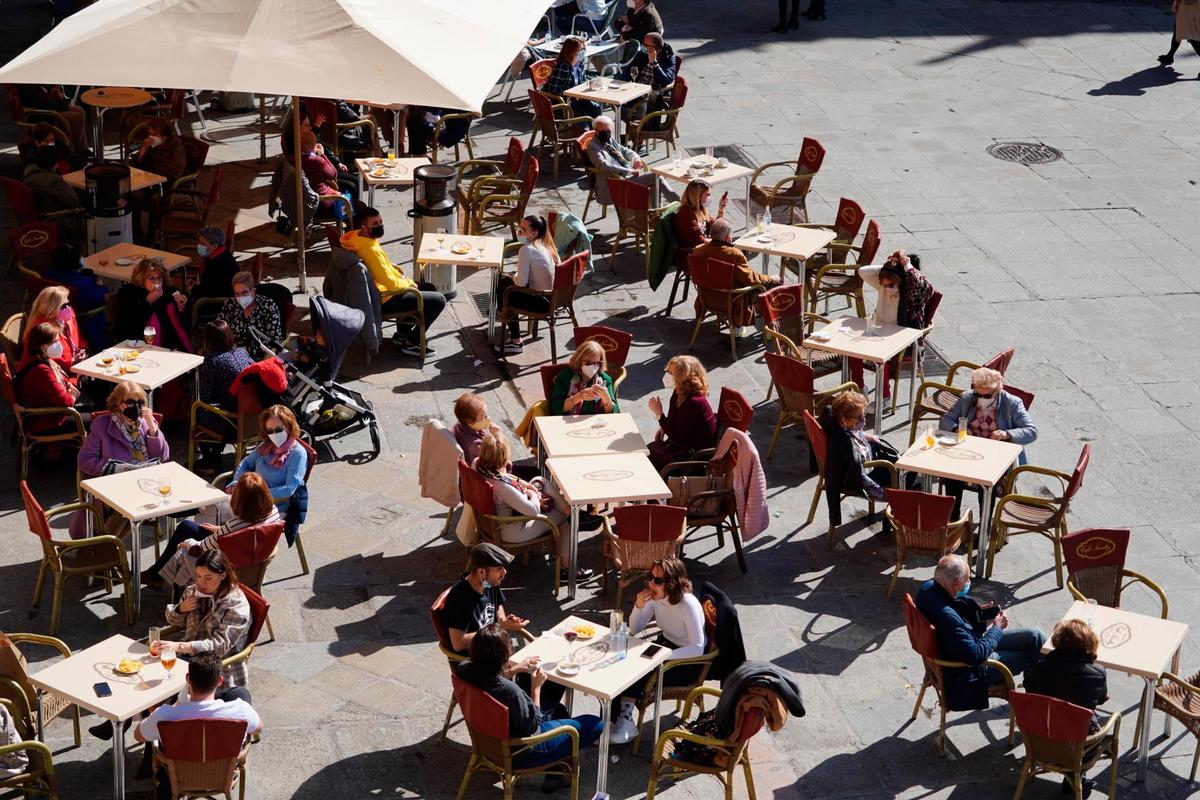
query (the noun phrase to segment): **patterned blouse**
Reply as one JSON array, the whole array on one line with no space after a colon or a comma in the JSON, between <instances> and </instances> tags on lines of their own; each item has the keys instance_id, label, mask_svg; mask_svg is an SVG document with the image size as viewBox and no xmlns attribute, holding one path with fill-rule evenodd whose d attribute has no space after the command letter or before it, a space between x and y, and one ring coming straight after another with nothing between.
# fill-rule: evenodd
<instances>
[{"instance_id":1,"label":"patterned blouse","mask_svg":"<svg viewBox=\"0 0 1200 800\"><path fill-rule=\"evenodd\" d=\"M256 360L263 358L265 354L255 342L249 329L252 324L267 340L280 342L284 339L280 310L273 300L261 295L256 295L254 312L248 318L235 298L228 299L222 307L219 317L227 322L233 333L236 345L244 348Z\"/></svg>"},{"instance_id":2,"label":"patterned blouse","mask_svg":"<svg viewBox=\"0 0 1200 800\"><path fill-rule=\"evenodd\" d=\"M177 605L167 605L165 617L169 624L185 627L181 641L190 644L194 653L211 652L223 660L241 651L247 644L252 614L249 602L241 590L234 588L218 601L211 598L199 599L199 606L192 612L177 611ZM245 661L230 667L222 667L225 687L246 686L248 678ZM196 587L194 583L183 590L180 602L195 594Z\"/></svg>"}]
</instances>

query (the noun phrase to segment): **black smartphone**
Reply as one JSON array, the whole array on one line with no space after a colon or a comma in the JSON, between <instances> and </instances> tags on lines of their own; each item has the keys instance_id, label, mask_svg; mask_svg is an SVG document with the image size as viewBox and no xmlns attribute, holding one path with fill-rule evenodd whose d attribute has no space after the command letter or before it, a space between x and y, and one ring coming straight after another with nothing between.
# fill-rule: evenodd
<instances>
[{"instance_id":1,"label":"black smartphone","mask_svg":"<svg viewBox=\"0 0 1200 800\"><path fill-rule=\"evenodd\" d=\"M995 604L980 606L980 618L984 621L990 621L999 615L1001 608Z\"/></svg>"},{"instance_id":2,"label":"black smartphone","mask_svg":"<svg viewBox=\"0 0 1200 800\"><path fill-rule=\"evenodd\" d=\"M111 697L112 691L109 685L105 682L101 682L93 685L93 690L98 698L104 698Z\"/></svg>"},{"instance_id":3,"label":"black smartphone","mask_svg":"<svg viewBox=\"0 0 1200 800\"><path fill-rule=\"evenodd\" d=\"M664 649L661 645L651 644L641 652L641 658L652 659L658 654L658 652Z\"/></svg>"}]
</instances>

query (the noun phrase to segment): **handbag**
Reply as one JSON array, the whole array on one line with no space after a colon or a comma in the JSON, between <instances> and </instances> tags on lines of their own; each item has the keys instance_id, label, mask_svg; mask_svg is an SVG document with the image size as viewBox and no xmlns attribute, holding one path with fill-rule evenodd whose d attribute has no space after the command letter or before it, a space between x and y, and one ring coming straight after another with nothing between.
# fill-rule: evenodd
<instances>
[{"instance_id":1,"label":"handbag","mask_svg":"<svg viewBox=\"0 0 1200 800\"><path fill-rule=\"evenodd\" d=\"M722 497L709 497L693 502L692 498L704 492L726 489L724 476L707 475L705 476L672 476L666 480L671 493L670 505L686 507L688 514L696 516L715 516L720 513Z\"/></svg>"},{"instance_id":2,"label":"handbag","mask_svg":"<svg viewBox=\"0 0 1200 800\"><path fill-rule=\"evenodd\" d=\"M869 442L871 450L871 455L873 460L885 460L892 463L896 462L900 456L899 451L887 441L878 438Z\"/></svg>"}]
</instances>

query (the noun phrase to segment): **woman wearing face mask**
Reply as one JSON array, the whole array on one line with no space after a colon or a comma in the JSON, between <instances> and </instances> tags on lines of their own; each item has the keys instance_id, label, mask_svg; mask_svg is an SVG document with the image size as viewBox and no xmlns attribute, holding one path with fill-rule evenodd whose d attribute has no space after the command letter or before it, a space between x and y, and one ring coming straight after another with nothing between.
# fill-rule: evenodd
<instances>
[{"instance_id":1,"label":"woman wearing face mask","mask_svg":"<svg viewBox=\"0 0 1200 800\"><path fill-rule=\"evenodd\" d=\"M612 380L606 370L606 356L603 347L594 340L588 340L578 346L565 368L556 376L549 401L551 415L579 415L603 413L613 413L619 411Z\"/></svg>"},{"instance_id":2,"label":"woman wearing face mask","mask_svg":"<svg viewBox=\"0 0 1200 800\"><path fill-rule=\"evenodd\" d=\"M157 260L144 259L134 268L130 281L118 290L115 326L118 339L129 340L142 340L145 327L150 326L156 330L155 345L169 349L191 351L191 346L182 317L187 306L187 297L180 292L170 288L166 271Z\"/></svg>"},{"instance_id":3,"label":"woman wearing face mask","mask_svg":"<svg viewBox=\"0 0 1200 800\"><path fill-rule=\"evenodd\" d=\"M69 371L73 364L87 357L86 351L82 345L78 326L75 315L69 301L69 290L64 286L56 285L43 288L34 301L30 309L25 338L27 342L30 331L37 325L46 322L60 327L61 354L54 360L62 367L72 384L78 384L78 377Z\"/></svg>"},{"instance_id":4,"label":"woman wearing face mask","mask_svg":"<svg viewBox=\"0 0 1200 800\"><path fill-rule=\"evenodd\" d=\"M864 283L875 288L878 293L874 316L879 322L913 328L924 328L927 304L934 291L934 287L920 270L920 258L914 254L910 256L903 250L897 250L890 255L884 264L861 267L856 271ZM860 359L849 359L852 380L863 386L863 364ZM896 365L894 361L886 365L883 377L885 398L890 396L889 376Z\"/></svg>"},{"instance_id":5,"label":"woman wearing face mask","mask_svg":"<svg viewBox=\"0 0 1200 800\"><path fill-rule=\"evenodd\" d=\"M218 316L230 326L236 345L245 348L253 358L260 359L265 355L249 329L252 325L267 341L281 342L284 337L279 307L268 297L258 297L254 277L251 272L243 271L237 273L232 280L233 297L225 302Z\"/></svg>"},{"instance_id":6,"label":"woman wearing face mask","mask_svg":"<svg viewBox=\"0 0 1200 800\"><path fill-rule=\"evenodd\" d=\"M681 198L680 206L674 218L674 226L678 247L682 249L692 249L709 241L709 228L714 220L723 217L728 203L728 193L723 194L720 201L717 216L712 216L709 211L712 196L711 187L705 180L695 179L688 183Z\"/></svg>"},{"instance_id":7,"label":"woman wearing face mask","mask_svg":"<svg viewBox=\"0 0 1200 800\"><path fill-rule=\"evenodd\" d=\"M201 261L198 279L191 289L189 295L193 308L198 300L208 298L227 298L231 296L233 278L239 270L238 265L231 248L227 246L225 230L217 226L207 226L198 232L196 238L196 252Z\"/></svg>"},{"instance_id":8,"label":"woman wearing face mask","mask_svg":"<svg viewBox=\"0 0 1200 800\"><path fill-rule=\"evenodd\" d=\"M64 351L60 325L44 321L26 331L25 353L13 377L17 401L26 408L71 408L79 406L80 390L70 382L69 375L60 364ZM74 429L74 424L65 416L37 415L27 420L32 433L47 433L60 429Z\"/></svg>"},{"instance_id":9,"label":"woman wearing face mask","mask_svg":"<svg viewBox=\"0 0 1200 800\"><path fill-rule=\"evenodd\" d=\"M130 165L154 174L164 176L168 183L184 175L187 167L187 154L182 140L175 134L170 121L162 118L153 118L146 125L146 136L138 150L130 160ZM157 227L156 217L162 197L160 190L156 187L131 192L130 202L133 212L135 239L142 239L141 211L149 212L151 222L149 231L152 235Z\"/></svg>"},{"instance_id":10,"label":"woman wearing face mask","mask_svg":"<svg viewBox=\"0 0 1200 800\"><path fill-rule=\"evenodd\" d=\"M859 392L845 390L834 397L831 404L823 409L820 416L820 422L827 438L824 472L826 498L831 529L841 525L841 499L843 494L856 494L876 500L885 500L884 489L891 486L891 471L885 466L870 463L885 460L894 463L897 457L894 451L877 437L864 431L865 415L868 404L867 398ZM892 528L885 515L883 522L883 532L888 535Z\"/></svg>"},{"instance_id":11,"label":"woman wearing face mask","mask_svg":"<svg viewBox=\"0 0 1200 800\"><path fill-rule=\"evenodd\" d=\"M540 215L530 215L523 218L519 225L519 232L525 243L520 247L515 277L503 274L499 277L496 300L499 318L507 318L507 341L500 343L499 348L505 355L523 352L523 343L520 337L520 321L517 315L508 313L510 309L543 313L549 311L549 298L518 291L508 292L509 288L514 286L548 293L553 287L556 266L560 263L560 257L556 248L546 218Z\"/></svg>"},{"instance_id":12,"label":"woman wearing face mask","mask_svg":"<svg viewBox=\"0 0 1200 800\"><path fill-rule=\"evenodd\" d=\"M563 93L587 81L583 60L585 45L583 40L570 36L563 43L551 73L542 86L542 92L562 98ZM585 116L589 118L599 115L602 109L599 104L592 101L575 98L569 100L573 117Z\"/></svg>"},{"instance_id":13,"label":"woman wearing face mask","mask_svg":"<svg viewBox=\"0 0 1200 800\"><path fill-rule=\"evenodd\" d=\"M108 413L96 415L92 422L90 431L78 455L78 469L82 480L167 461L171 458L168 443L148 405L146 393L141 387L131 381L123 381L114 387L108 397L106 405ZM73 518L70 531L72 538L83 538L86 534L86 519L81 512Z\"/></svg>"},{"instance_id":14,"label":"woman wearing face mask","mask_svg":"<svg viewBox=\"0 0 1200 800\"><path fill-rule=\"evenodd\" d=\"M648 402L649 410L658 421L659 427L655 440L649 446L650 460L658 470L675 461L686 460L696 450L715 447L717 443L717 425L715 416L708 399L709 390L706 371L698 359L691 356L677 356L670 359L663 372L663 386L671 392L666 413L660 399L652 396Z\"/></svg>"},{"instance_id":15,"label":"woman wearing face mask","mask_svg":"<svg viewBox=\"0 0 1200 800\"><path fill-rule=\"evenodd\" d=\"M308 464L308 453L298 441L300 430L293 412L285 406L275 405L263 411L259 418L260 433L263 442L242 459L226 492L233 492L233 485L244 473L252 471L263 477L278 505L280 512L284 512L290 498L303 483Z\"/></svg>"},{"instance_id":16,"label":"woman wearing face mask","mask_svg":"<svg viewBox=\"0 0 1200 800\"><path fill-rule=\"evenodd\" d=\"M971 375L971 389L964 392L939 423L939 430L956 432L959 419L966 417L969 435L1016 443L1022 446L1017 462L1022 465L1028 462L1024 447L1036 441L1037 429L1020 398L1003 390L1003 377L998 371L988 368L978 368ZM964 483L943 478L943 485L947 493L956 498L951 518L958 519Z\"/></svg>"}]
</instances>

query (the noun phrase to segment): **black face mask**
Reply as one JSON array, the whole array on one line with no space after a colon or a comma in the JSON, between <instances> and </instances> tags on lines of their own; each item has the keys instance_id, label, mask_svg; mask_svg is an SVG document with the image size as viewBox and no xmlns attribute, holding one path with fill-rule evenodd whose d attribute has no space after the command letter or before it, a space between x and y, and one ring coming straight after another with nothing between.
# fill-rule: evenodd
<instances>
[{"instance_id":1,"label":"black face mask","mask_svg":"<svg viewBox=\"0 0 1200 800\"><path fill-rule=\"evenodd\" d=\"M144 404L140 402L137 402L132 405L128 405L123 408L122 413L125 417L131 421L135 421L140 417Z\"/></svg>"},{"instance_id":2,"label":"black face mask","mask_svg":"<svg viewBox=\"0 0 1200 800\"><path fill-rule=\"evenodd\" d=\"M370 226L367 232L371 238L377 239L381 239L384 234L384 225Z\"/></svg>"},{"instance_id":3,"label":"black face mask","mask_svg":"<svg viewBox=\"0 0 1200 800\"><path fill-rule=\"evenodd\" d=\"M602 144L608 144L610 141L612 136L612 132L607 130L603 130L601 131L597 131L595 137Z\"/></svg>"}]
</instances>

